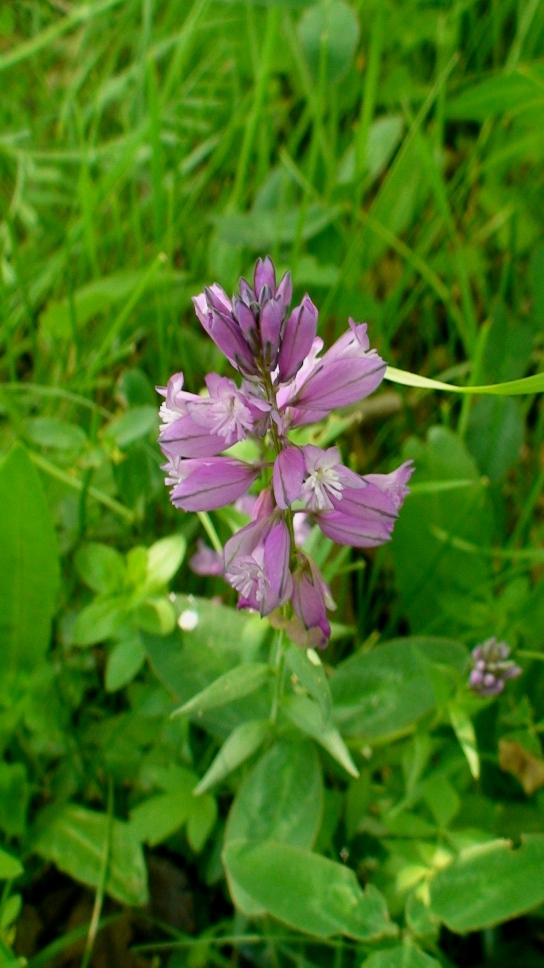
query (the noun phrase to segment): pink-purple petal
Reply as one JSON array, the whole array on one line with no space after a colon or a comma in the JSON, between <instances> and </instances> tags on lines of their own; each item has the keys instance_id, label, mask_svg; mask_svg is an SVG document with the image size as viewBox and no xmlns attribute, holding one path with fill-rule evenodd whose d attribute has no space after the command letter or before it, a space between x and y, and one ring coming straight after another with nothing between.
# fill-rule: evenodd
<instances>
[{"instance_id":1,"label":"pink-purple petal","mask_svg":"<svg viewBox=\"0 0 544 968\"><path fill-rule=\"evenodd\" d=\"M273 472L273 485L276 502L280 508L285 509L300 497L302 484L305 474L305 461L303 451L294 446L286 446L280 453L276 459Z\"/></svg>"},{"instance_id":2,"label":"pink-purple petal","mask_svg":"<svg viewBox=\"0 0 544 968\"><path fill-rule=\"evenodd\" d=\"M173 489L171 495L172 504L186 511L207 511L214 510L232 503L246 492L259 473L259 468L228 457L212 457L208 459L184 461L181 466L182 479Z\"/></svg>"},{"instance_id":3,"label":"pink-purple petal","mask_svg":"<svg viewBox=\"0 0 544 968\"><path fill-rule=\"evenodd\" d=\"M316 336L318 313L317 309L307 294L301 304L292 311L286 322L278 359L279 371L279 382L286 383L294 377L309 354Z\"/></svg>"}]
</instances>

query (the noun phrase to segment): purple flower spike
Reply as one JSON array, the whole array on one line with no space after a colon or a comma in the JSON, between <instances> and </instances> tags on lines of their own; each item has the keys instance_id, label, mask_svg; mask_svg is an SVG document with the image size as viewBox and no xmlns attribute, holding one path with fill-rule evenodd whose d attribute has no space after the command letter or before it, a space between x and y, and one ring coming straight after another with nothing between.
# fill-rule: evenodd
<instances>
[{"instance_id":1,"label":"purple flower spike","mask_svg":"<svg viewBox=\"0 0 544 968\"><path fill-rule=\"evenodd\" d=\"M293 575L293 591L291 599L295 615L295 619L288 624L287 629L290 638L297 644L305 648L325 648L330 637L330 624L327 618L326 609L334 609L335 605L328 586L315 562L306 556L299 554L300 565Z\"/></svg>"},{"instance_id":2,"label":"purple flower spike","mask_svg":"<svg viewBox=\"0 0 544 968\"><path fill-rule=\"evenodd\" d=\"M243 505L253 520L229 539L221 557L201 543L190 564L200 574L222 574L239 594L238 606L269 615L274 627L286 629L293 640L305 647L324 648L331 633L326 609L334 607L328 587L316 565L300 549L314 526L339 544L360 548L380 545L389 540L413 470L410 460L390 474L359 475L342 464L338 449L295 444L289 440L289 430L327 418L333 409L358 402L379 386L387 366L369 343L366 325L349 320L349 328L322 357L323 341L316 336L318 311L308 295L290 312L293 289L289 271L277 285L274 263L269 256L256 262L252 285L242 278L232 301L217 283L194 298L195 313L207 333L242 376L241 384L213 373L206 377L208 396L185 392L182 372L174 375L166 388L158 388L165 398L160 408L161 424L159 443L169 462L164 466L173 504L187 511L211 511L228 504ZM470 684L486 695L499 692L507 679L518 674L517 666L507 661L504 644L499 645L494 668L490 668L484 644L476 656ZM222 453L249 437L258 445L261 454L274 450L274 460L252 465ZM266 467L266 478L259 496L247 494L251 485Z\"/></svg>"},{"instance_id":3,"label":"purple flower spike","mask_svg":"<svg viewBox=\"0 0 544 968\"><path fill-rule=\"evenodd\" d=\"M303 482L306 472L304 454L299 448L292 446L286 446L280 453L276 459L273 474L273 481L274 495L279 508L286 509L300 497Z\"/></svg>"},{"instance_id":4,"label":"purple flower spike","mask_svg":"<svg viewBox=\"0 0 544 968\"><path fill-rule=\"evenodd\" d=\"M350 330L341 337L321 359L317 359L312 370L290 403L293 407L304 410L327 411L352 404L365 398L379 386L385 374L386 364L374 349L370 351L366 324L356 324L350 319Z\"/></svg>"},{"instance_id":5,"label":"purple flower spike","mask_svg":"<svg viewBox=\"0 0 544 968\"><path fill-rule=\"evenodd\" d=\"M469 677L469 687L480 696L487 697L498 695L503 691L507 680L521 675L522 669L509 659L510 649L506 642L499 642L496 637L491 637L472 651L473 668Z\"/></svg>"},{"instance_id":6,"label":"purple flower spike","mask_svg":"<svg viewBox=\"0 0 544 968\"><path fill-rule=\"evenodd\" d=\"M310 352L316 336L318 312L310 297L305 295L300 306L294 309L286 322L279 357L279 383L286 383L294 377Z\"/></svg>"},{"instance_id":7,"label":"purple flower spike","mask_svg":"<svg viewBox=\"0 0 544 968\"><path fill-rule=\"evenodd\" d=\"M174 505L186 511L212 511L232 503L244 494L258 475L261 468L250 465L238 460L226 457L212 457L200 459L174 460L165 467L169 475L166 482L175 485L171 493L171 500Z\"/></svg>"},{"instance_id":8,"label":"purple flower spike","mask_svg":"<svg viewBox=\"0 0 544 968\"><path fill-rule=\"evenodd\" d=\"M290 552L290 540L288 528L282 518L268 517L253 522L234 535L226 544L224 550L225 578L240 594L238 608L250 608L260 612L262 616L267 615L289 599L292 589L292 578L289 570Z\"/></svg>"}]
</instances>

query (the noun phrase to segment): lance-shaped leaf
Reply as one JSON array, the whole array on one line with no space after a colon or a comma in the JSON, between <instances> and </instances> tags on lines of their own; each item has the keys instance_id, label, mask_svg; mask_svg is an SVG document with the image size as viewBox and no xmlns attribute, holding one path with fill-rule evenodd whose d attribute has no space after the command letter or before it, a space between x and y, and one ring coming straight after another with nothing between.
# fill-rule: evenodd
<instances>
[{"instance_id":1,"label":"lance-shaped leaf","mask_svg":"<svg viewBox=\"0 0 544 968\"><path fill-rule=\"evenodd\" d=\"M303 696L293 695L285 698L282 704L282 709L294 725L303 732L317 740L344 769L352 776L357 778L359 773L352 759L348 749L338 729L332 724L323 726L319 707L311 700Z\"/></svg>"},{"instance_id":2,"label":"lance-shaped leaf","mask_svg":"<svg viewBox=\"0 0 544 968\"><path fill-rule=\"evenodd\" d=\"M245 663L230 670L220 677L178 709L173 712L172 716L187 714L200 714L208 710L220 707L252 693L262 686L270 676L270 667L264 663Z\"/></svg>"},{"instance_id":3,"label":"lance-shaped leaf","mask_svg":"<svg viewBox=\"0 0 544 968\"><path fill-rule=\"evenodd\" d=\"M23 446L15 445L0 465L0 540L2 577L0 583L0 653L2 657L2 674L14 673L18 668L33 668L44 655L49 645L51 621L54 612L59 578L59 563L54 528L41 482L32 462Z\"/></svg>"},{"instance_id":4,"label":"lance-shaped leaf","mask_svg":"<svg viewBox=\"0 0 544 968\"><path fill-rule=\"evenodd\" d=\"M237 727L225 742L204 776L193 792L196 796L205 793L214 785L219 782L255 753L266 737L269 731L270 725L268 721L252 720Z\"/></svg>"},{"instance_id":5,"label":"lance-shaped leaf","mask_svg":"<svg viewBox=\"0 0 544 968\"><path fill-rule=\"evenodd\" d=\"M223 857L229 883L233 881L264 911L295 929L324 939L340 933L363 942L396 935L398 928L390 922L384 898L374 886L370 885L362 889L353 870L319 855L291 845L272 841L247 841L239 840L230 842L224 850Z\"/></svg>"},{"instance_id":6,"label":"lance-shaped leaf","mask_svg":"<svg viewBox=\"0 0 544 968\"><path fill-rule=\"evenodd\" d=\"M453 702L448 705L448 710L451 723L457 738L467 760L472 776L477 780L480 775L480 761L477 746L477 742L474 727L470 718L462 707Z\"/></svg>"},{"instance_id":7,"label":"lance-shaped leaf","mask_svg":"<svg viewBox=\"0 0 544 968\"><path fill-rule=\"evenodd\" d=\"M332 708L332 698L328 680L321 660L317 652L313 649L304 650L292 644L286 649L286 661L289 668L296 676L302 685L317 702L321 710L323 726L328 723Z\"/></svg>"}]
</instances>

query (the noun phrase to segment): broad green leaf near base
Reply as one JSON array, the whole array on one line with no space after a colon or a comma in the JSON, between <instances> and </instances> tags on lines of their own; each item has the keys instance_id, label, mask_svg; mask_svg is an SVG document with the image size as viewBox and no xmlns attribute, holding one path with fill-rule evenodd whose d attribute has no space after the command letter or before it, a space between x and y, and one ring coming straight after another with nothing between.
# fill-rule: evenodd
<instances>
[{"instance_id":1,"label":"broad green leaf near base","mask_svg":"<svg viewBox=\"0 0 544 968\"><path fill-rule=\"evenodd\" d=\"M319 760L314 744L302 738L283 738L273 743L241 785L230 812L225 833L225 843L235 840L261 840L268 839L305 848L312 848L320 826L323 804L323 784Z\"/></svg>"},{"instance_id":2,"label":"broad green leaf near base","mask_svg":"<svg viewBox=\"0 0 544 968\"><path fill-rule=\"evenodd\" d=\"M245 841L231 841L226 847L223 855L228 881L232 878L253 901L269 914L293 928L320 938L326 938L340 934L363 941L368 941L395 935L398 927L390 922L384 899L378 890L371 885L362 890L353 870L324 857L290 845L272 841L251 842Z\"/></svg>"},{"instance_id":3,"label":"broad green leaf near base","mask_svg":"<svg viewBox=\"0 0 544 968\"><path fill-rule=\"evenodd\" d=\"M420 948L409 942L374 953L363 962L362 968L440 968L440 962L426 954Z\"/></svg>"},{"instance_id":4,"label":"broad green leaf near base","mask_svg":"<svg viewBox=\"0 0 544 968\"><path fill-rule=\"evenodd\" d=\"M462 852L451 865L437 875L430 885L430 912L444 923L450 930L462 934L487 928L519 916L544 903L544 834L522 835L520 847L516 848L508 841L498 840Z\"/></svg>"},{"instance_id":5,"label":"broad green leaf near base","mask_svg":"<svg viewBox=\"0 0 544 968\"><path fill-rule=\"evenodd\" d=\"M309 849L313 846L321 822L323 807L323 783L320 764L314 744L299 737L280 739L264 754L250 774L244 779L232 806L225 831L225 844L237 840L271 840ZM253 917L264 914L264 909L245 893L232 876L229 883L232 898L237 907Z\"/></svg>"},{"instance_id":6,"label":"broad green leaf near base","mask_svg":"<svg viewBox=\"0 0 544 968\"><path fill-rule=\"evenodd\" d=\"M331 689L334 700L334 715L344 734L371 741L382 740L411 728L416 721L436 707L436 698L430 673L433 665L450 667L453 674L462 672L467 660L467 651L463 645L453 640L435 637L413 636L389 641L368 652L352 656L339 665L331 678Z\"/></svg>"},{"instance_id":7,"label":"broad green leaf near base","mask_svg":"<svg viewBox=\"0 0 544 968\"><path fill-rule=\"evenodd\" d=\"M404 608L413 632L432 629L433 633L452 635L465 630L468 606L460 607L460 601L469 602L477 595L491 576L490 560L460 551L451 540L441 542L434 529L440 528L453 538L468 541L478 546L489 547L493 542L493 511L488 491L462 439L448 428L437 426L430 428L425 442L410 438L403 453L415 461L414 484L465 479L474 481L474 487L457 490L409 494L396 524L391 549L397 586L402 596Z\"/></svg>"},{"instance_id":8,"label":"broad green leaf near base","mask_svg":"<svg viewBox=\"0 0 544 968\"><path fill-rule=\"evenodd\" d=\"M95 888L100 884L104 853L107 844L110 818L105 814L71 804L57 810L53 809L47 817L41 817L40 828L32 845L35 852L78 881ZM142 848L129 825L114 818L112 822L108 872L105 888L109 896L122 903L136 905L146 904L147 898L147 874Z\"/></svg>"},{"instance_id":9,"label":"broad green leaf near base","mask_svg":"<svg viewBox=\"0 0 544 968\"><path fill-rule=\"evenodd\" d=\"M34 667L45 654L49 644L51 622L55 609L60 573L56 538L48 506L38 473L24 448L16 444L0 465L0 538L1 560L0 595L0 653L2 657L2 676L13 674L17 669Z\"/></svg>"}]
</instances>

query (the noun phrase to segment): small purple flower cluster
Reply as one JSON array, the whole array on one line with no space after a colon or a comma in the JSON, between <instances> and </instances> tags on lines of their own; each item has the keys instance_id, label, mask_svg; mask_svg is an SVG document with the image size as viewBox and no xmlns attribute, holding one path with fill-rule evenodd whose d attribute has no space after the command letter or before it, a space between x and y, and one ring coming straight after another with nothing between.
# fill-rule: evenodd
<instances>
[{"instance_id":1,"label":"small purple flower cluster","mask_svg":"<svg viewBox=\"0 0 544 968\"><path fill-rule=\"evenodd\" d=\"M288 431L323 419L335 408L352 404L368 396L382 382L387 364L370 348L366 325L349 320L349 329L322 356L323 342L316 336L318 312L308 295L291 311L292 283L288 272L277 286L274 264L269 257L256 263L253 288L243 279L232 301L216 283L194 299L196 314L205 330L241 376L241 385L214 373L206 376L207 397L185 392L181 372L171 377L166 388L158 388L165 399L159 410L162 422L159 443L169 462L164 466L173 504L186 511L210 511L239 500L263 472L270 478L255 502L251 522L225 544L222 564L215 558L207 563L216 574L221 572L239 595L239 606L268 615L290 602L291 608L274 617L301 646L325 647L331 632L325 609L335 607L328 587L317 566L301 549L293 522L303 511L332 541L355 547L371 547L389 541L413 469L409 461L392 473L361 476L342 465L338 449L296 445L289 440ZM251 464L223 452L248 437L261 439L263 459ZM206 570L205 549L200 549L200 570Z\"/></svg>"},{"instance_id":2,"label":"small purple flower cluster","mask_svg":"<svg viewBox=\"0 0 544 968\"><path fill-rule=\"evenodd\" d=\"M509 659L510 649L507 643L498 641L496 637L492 637L477 646L472 652L473 666L469 679L469 685L472 690L483 697L498 695L503 691L506 681L519 676L522 672L521 668Z\"/></svg>"}]
</instances>

